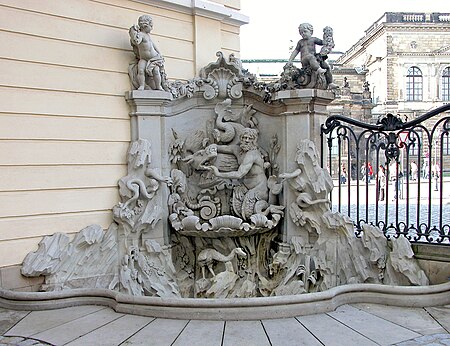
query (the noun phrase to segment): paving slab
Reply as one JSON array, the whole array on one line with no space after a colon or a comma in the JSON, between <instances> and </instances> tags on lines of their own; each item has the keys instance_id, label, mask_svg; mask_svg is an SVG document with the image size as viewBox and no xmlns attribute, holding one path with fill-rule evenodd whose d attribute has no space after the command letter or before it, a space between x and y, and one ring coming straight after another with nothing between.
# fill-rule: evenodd
<instances>
[{"instance_id":1,"label":"paving slab","mask_svg":"<svg viewBox=\"0 0 450 346\"><path fill-rule=\"evenodd\" d=\"M389 345L422 336L419 334L396 324L351 306L347 305L340 307L335 311L327 314L330 316L354 330L381 345Z\"/></svg>"},{"instance_id":2,"label":"paving slab","mask_svg":"<svg viewBox=\"0 0 450 346\"><path fill-rule=\"evenodd\" d=\"M427 335L439 333L444 333L448 332L423 308L407 308L403 307L387 306L376 304L371 304L362 303L358 304L352 304L352 306L364 311L411 330L423 335ZM450 309L448 313L450 314Z\"/></svg>"},{"instance_id":3,"label":"paving slab","mask_svg":"<svg viewBox=\"0 0 450 346\"><path fill-rule=\"evenodd\" d=\"M257 346L270 345L268 337L266 334L261 321L226 321L224 334L223 341L223 346L234 346L238 345L253 346Z\"/></svg>"},{"instance_id":4,"label":"paving slab","mask_svg":"<svg viewBox=\"0 0 450 346\"><path fill-rule=\"evenodd\" d=\"M15 325L27 315L31 312L27 311L16 311L0 308L0 335L3 335L5 333Z\"/></svg>"},{"instance_id":5,"label":"paving slab","mask_svg":"<svg viewBox=\"0 0 450 346\"><path fill-rule=\"evenodd\" d=\"M166 346L172 345L175 340L181 333L186 326L189 321L185 320L159 319L159 318L150 322L150 323L124 342L124 345L131 345L154 346Z\"/></svg>"},{"instance_id":6,"label":"paving slab","mask_svg":"<svg viewBox=\"0 0 450 346\"><path fill-rule=\"evenodd\" d=\"M54 310L34 311L30 313L17 324L7 332L4 334L7 336L13 336L18 335L28 337L54 327L76 319L94 312L106 308L97 306L78 306L76 307L72 307Z\"/></svg>"},{"instance_id":7,"label":"paving slab","mask_svg":"<svg viewBox=\"0 0 450 346\"><path fill-rule=\"evenodd\" d=\"M94 330L123 316L123 314L119 314L108 308L104 308L87 315L86 315L44 331L32 335L31 337L57 345L65 344L82 336Z\"/></svg>"},{"instance_id":8,"label":"paving slab","mask_svg":"<svg viewBox=\"0 0 450 346\"><path fill-rule=\"evenodd\" d=\"M71 342L66 344L68 346L117 346L129 338L153 320L152 318L132 315L124 315L117 319Z\"/></svg>"},{"instance_id":9,"label":"paving slab","mask_svg":"<svg viewBox=\"0 0 450 346\"><path fill-rule=\"evenodd\" d=\"M331 317L326 314L315 314L317 315L301 316L295 318L306 328L322 343L328 346L360 346L362 345L367 346L376 345L378 344L357 332Z\"/></svg>"},{"instance_id":10,"label":"paving slab","mask_svg":"<svg viewBox=\"0 0 450 346\"><path fill-rule=\"evenodd\" d=\"M447 333L450 333L450 305L446 305L448 306L440 307L429 307L424 309L433 317L433 318L437 320L440 325L445 329Z\"/></svg>"},{"instance_id":11,"label":"paving slab","mask_svg":"<svg viewBox=\"0 0 450 346\"><path fill-rule=\"evenodd\" d=\"M285 319L263 320L262 323L272 346L318 346L322 345L309 331L294 318L288 318L290 319Z\"/></svg>"},{"instance_id":12,"label":"paving slab","mask_svg":"<svg viewBox=\"0 0 450 346\"><path fill-rule=\"evenodd\" d=\"M223 331L225 322L221 321L213 321L195 320L191 320L182 331L178 337L173 344L179 346L187 346L185 345L194 346L202 346L206 345L211 346L216 345L220 346L222 342Z\"/></svg>"}]
</instances>

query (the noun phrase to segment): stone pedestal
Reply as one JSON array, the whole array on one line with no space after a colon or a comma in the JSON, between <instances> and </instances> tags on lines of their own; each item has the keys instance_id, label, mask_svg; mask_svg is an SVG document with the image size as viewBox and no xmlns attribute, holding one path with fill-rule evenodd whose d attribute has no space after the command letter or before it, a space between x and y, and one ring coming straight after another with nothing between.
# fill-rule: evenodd
<instances>
[{"instance_id":1,"label":"stone pedestal","mask_svg":"<svg viewBox=\"0 0 450 346\"><path fill-rule=\"evenodd\" d=\"M320 155L321 141L320 132L321 126L329 115L327 111L327 105L334 100L334 94L328 90L310 89L296 89L277 92L272 99L282 102L286 107L284 112L280 115L284 117L284 122L285 132L283 140L283 144L286 155L284 159L284 172L291 172L298 168L295 159L297 145L301 140L308 139L313 141ZM303 236L308 243L309 239L309 234L299 234L298 227L294 225L286 209L286 214L282 228L282 238L283 242L290 242L291 236ZM296 197L289 189L285 188L284 191L282 204L287 208L294 202Z\"/></svg>"},{"instance_id":2,"label":"stone pedestal","mask_svg":"<svg viewBox=\"0 0 450 346\"><path fill-rule=\"evenodd\" d=\"M165 141L165 132L166 130L164 118L169 111L172 96L169 92L154 90L134 90L126 94L126 99L130 106L131 130L131 138L133 142L141 138L151 143L151 167L157 169L161 174L166 175L169 173L170 169L168 161L167 144ZM160 186L161 191L154 197L162 208L162 222L158 222L150 234L142 235L158 241L161 244L169 245L169 234L167 218L168 214L166 206L167 204L168 191L166 186Z\"/></svg>"}]
</instances>

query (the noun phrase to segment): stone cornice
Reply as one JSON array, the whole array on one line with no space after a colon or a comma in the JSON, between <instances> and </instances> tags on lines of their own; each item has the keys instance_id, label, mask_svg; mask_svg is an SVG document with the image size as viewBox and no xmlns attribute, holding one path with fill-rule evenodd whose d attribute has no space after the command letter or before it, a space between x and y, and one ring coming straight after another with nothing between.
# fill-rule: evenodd
<instances>
[{"instance_id":1,"label":"stone cornice","mask_svg":"<svg viewBox=\"0 0 450 346\"><path fill-rule=\"evenodd\" d=\"M428 32L433 33L440 32L444 34L450 34L450 24L444 25L435 24L431 25L430 24L422 23L422 26L415 25L411 25L411 23L387 23L382 25L384 29L388 32L419 32L423 33Z\"/></svg>"},{"instance_id":2,"label":"stone cornice","mask_svg":"<svg viewBox=\"0 0 450 346\"><path fill-rule=\"evenodd\" d=\"M342 69L336 68L332 70L332 74L335 75L340 75L338 74L347 75L362 75L367 74L368 70L364 70L360 72L359 72L354 68L344 68Z\"/></svg>"},{"instance_id":3,"label":"stone cornice","mask_svg":"<svg viewBox=\"0 0 450 346\"><path fill-rule=\"evenodd\" d=\"M131 0L134 1L164 8L177 10L181 12L187 13L217 20L223 23L240 26L249 23L249 17L236 10L217 3L206 0Z\"/></svg>"},{"instance_id":4,"label":"stone cornice","mask_svg":"<svg viewBox=\"0 0 450 346\"><path fill-rule=\"evenodd\" d=\"M346 64L350 58L355 58L362 54L368 45L376 39L378 38L386 32L384 25L380 26L374 31L367 35L362 38L347 51L341 56L336 60L337 63Z\"/></svg>"},{"instance_id":5,"label":"stone cornice","mask_svg":"<svg viewBox=\"0 0 450 346\"><path fill-rule=\"evenodd\" d=\"M398 52L398 51L393 54L388 55L391 56L396 56L400 57L405 56L414 56L418 57L422 56L429 57L438 57L443 56L441 57L446 57L450 56L450 52L437 53L435 52Z\"/></svg>"}]
</instances>

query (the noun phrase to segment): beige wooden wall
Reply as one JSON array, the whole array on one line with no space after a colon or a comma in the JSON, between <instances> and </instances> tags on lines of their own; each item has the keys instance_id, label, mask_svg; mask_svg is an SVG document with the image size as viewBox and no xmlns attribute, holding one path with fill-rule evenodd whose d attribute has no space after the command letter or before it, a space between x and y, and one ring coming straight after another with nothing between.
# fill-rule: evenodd
<instances>
[{"instance_id":1,"label":"beige wooden wall","mask_svg":"<svg viewBox=\"0 0 450 346\"><path fill-rule=\"evenodd\" d=\"M196 15L183 10L164 8L165 2L157 1L159 8L148 3L125 0L0 0L0 268L21 263L27 253L35 250L42 236L60 232L72 234L93 223L99 224L105 228L112 222L111 209L118 201L117 181L126 174L126 153L130 139L130 123L124 94L130 87L126 68L133 57L129 44L128 28L136 22L140 14L148 13L155 19L153 36L166 60L166 69L169 79L191 79L204 61L215 61L215 51L220 49L226 53L239 53L239 25ZM216 3L239 9L239 0L216 1ZM207 32L214 40L203 38Z\"/></svg>"}]
</instances>

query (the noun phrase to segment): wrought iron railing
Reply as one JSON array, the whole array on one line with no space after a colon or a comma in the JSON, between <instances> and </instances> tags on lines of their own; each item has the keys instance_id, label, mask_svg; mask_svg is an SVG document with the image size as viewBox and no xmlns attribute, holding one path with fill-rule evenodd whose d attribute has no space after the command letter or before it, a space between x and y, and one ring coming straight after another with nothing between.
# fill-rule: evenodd
<instances>
[{"instance_id":1,"label":"wrought iron railing","mask_svg":"<svg viewBox=\"0 0 450 346\"><path fill-rule=\"evenodd\" d=\"M450 110L450 104L446 104L412 120L389 114L378 120L377 124L369 124L343 116L330 116L322 126L321 131L322 146L321 151L322 168L326 162L335 182L335 187L330 197L334 210L348 215L354 221L356 234L361 235L363 223L376 224L383 232L387 238L404 235L412 242L417 243L421 242L450 245L450 114L445 112Z\"/></svg>"}]
</instances>

